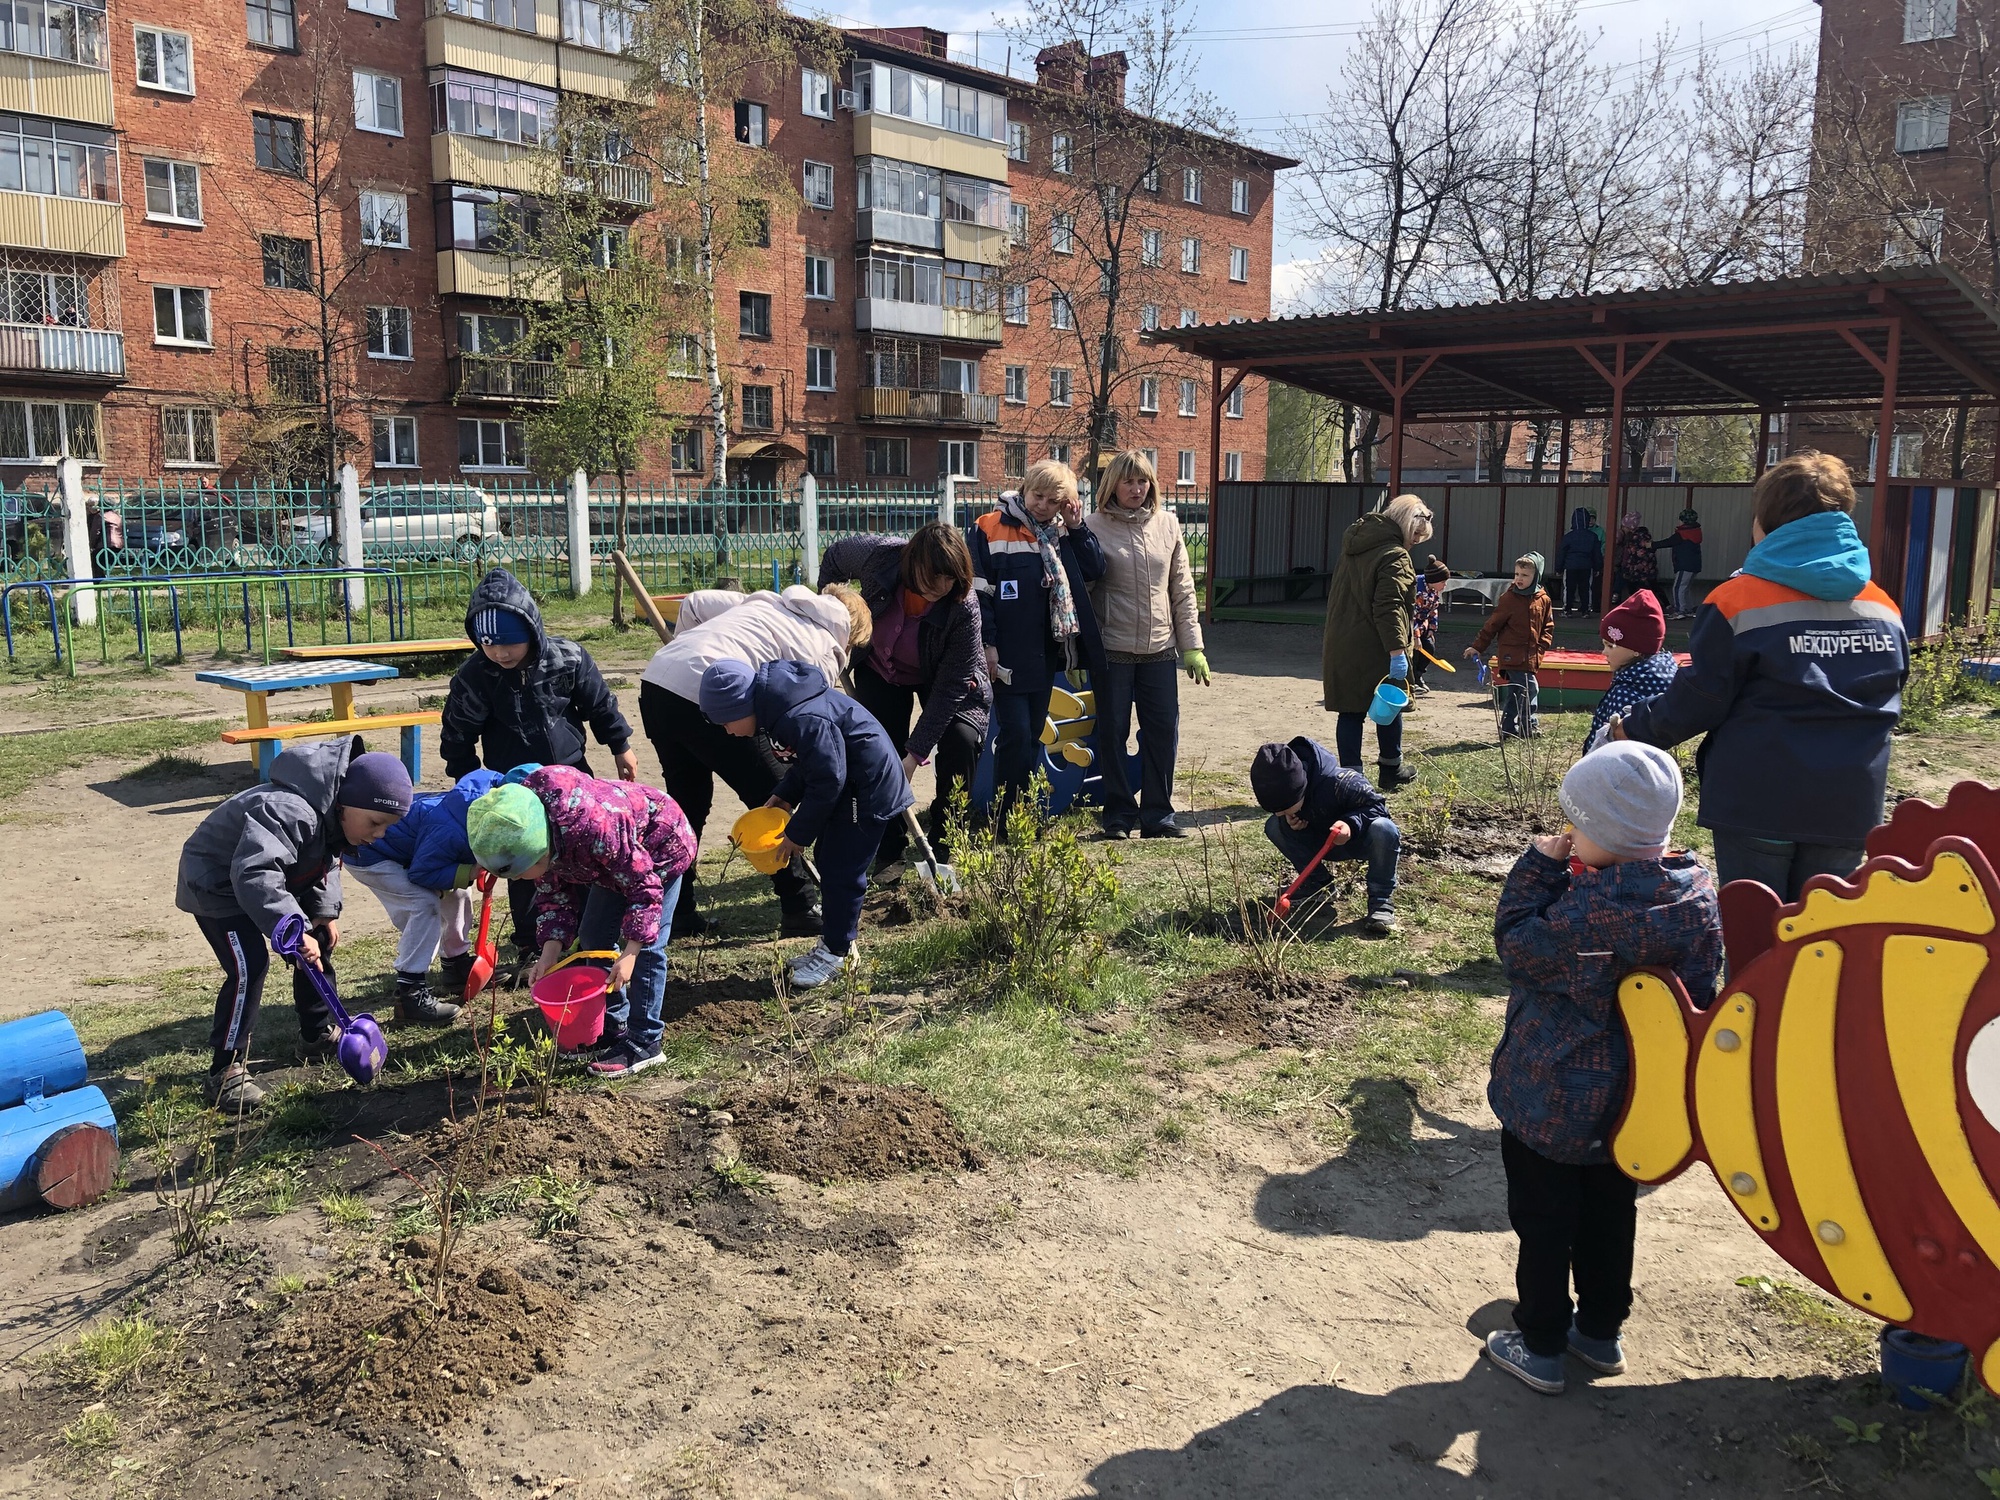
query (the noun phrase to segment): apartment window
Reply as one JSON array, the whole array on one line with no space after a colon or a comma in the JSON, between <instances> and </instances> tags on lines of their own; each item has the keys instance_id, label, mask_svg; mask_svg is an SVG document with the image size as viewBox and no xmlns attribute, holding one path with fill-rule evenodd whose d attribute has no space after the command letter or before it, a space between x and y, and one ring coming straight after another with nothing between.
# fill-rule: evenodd
<instances>
[{"instance_id":1,"label":"apartment window","mask_svg":"<svg viewBox=\"0 0 2000 1500\"><path fill-rule=\"evenodd\" d=\"M1145 331L1156 331L1160 326L1160 310L1158 305L1149 303L1141 307L1140 328Z\"/></svg>"},{"instance_id":2,"label":"apartment window","mask_svg":"<svg viewBox=\"0 0 2000 1500\"><path fill-rule=\"evenodd\" d=\"M805 295L808 299L829 300L835 297L834 262L832 258L808 253L805 258Z\"/></svg>"},{"instance_id":3,"label":"apartment window","mask_svg":"<svg viewBox=\"0 0 2000 1500\"><path fill-rule=\"evenodd\" d=\"M1028 370L1026 365L1007 365L1004 369L1004 399L1009 404L1025 404L1027 400Z\"/></svg>"},{"instance_id":4,"label":"apartment window","mask_svg":"<svg viewBox=\"0 0 2000 1500\"><path fill-rule=\"evenodd\" d=\"M1007 101L1003 95L988 93L881 63L856 62L852 74L858 112L893 115L937 126L949 131L995 142L1008 141Z\"/></svg>"},{"instance_id":5,"label":"apartment window","mask_svg":"<svg viewBox=\"0 0 2000 1500\"><path fill-rule=\"evenodd\" d=\"M835 351L832 347L808 345L806 351L806 389L810 391L833 391L835 387Z\"/></svg>"},{"instance_id":6,"label":"apartment window","mask_svg":"<svg viewBox=\"0 0 2000 1500\"><path fill-rule=\"evenodd\" d=\"M1069 297L1065 292L1058 290L1051 294L1051 327L1058 329L1072 329L1074 325L1074 310Z\"/></svg>"},{"instance_id":7,"label":"apartment window","mask_svg":"<svg viewBox=\"0 0 2000 1500\"><path fill-rule=\"evenodd\" d=\"M535 0L444 0L444 8L447 12L509 28L532 32L536 29Z\"/></svg>"},{"instance_id":8,"label":"apartment window","mask_svg":"<svg viewBox=\"0 0 2000 1500\"><path fill-rule=\"evenodd\" d=\"M1950 98L1939 96L1899 103L1897 109L1895 150L1907 154L1943 149L1949 144Z\"/></svg>"},{"instance_id":9,"label":"apartment window","mask_svg":"<svg viewBox=\"0 0 2000 1500\"><path fill-rule=\"evenodd\" d=\"M1011 161L1028 162L1030 141L1029 127L1024 123L1010 122L1008 129L1008 156Z\"/></svg>"},{"instance_id":10,"label":"apartment window","mask_svg":"<svg viewBox=\"0 0 2000 1500\"><path fill-rule=\"evenodd\" d=\"M297 45L294 0L245 0L248 40L254 44L285 50L295 50Z\"/></svg>"},{"instance_id":11,"label":"apartment window","mask_svg":"<svg viewBox=\"0 0 2000 1500\"><path fill-rule=\"evenodd\" d=\"M768 113L765 104L737 100L734 107L735 117L735 137L738 142L754 147L762 148L768 144Z\"/></svg>"},{"instance_id":12,"label":"apartment window","mask_svg":"<svg viewBox=\"0 0 2000 1500\"><path fill-rule=\"evenodd\" d=\"M1049 446L1049 457L1052 461L1066 465L1070 463L1070 443L1061 441L1052 441Z\"/></svg>"},{"instance_id":13,"label":"apartment window","mask_svg":"<svg viewBox=\"0 0 2000 1500\"><path fill-rule=\"evenodd\" d=\"M624 6L599 0L564 0L562 15L562 33L565 41L596 50L615 53L627 50L631 44L635 28L633 13Z\"/></svg>"},{"instance_id":14,"label":"apartment window","mask_svg":"<svg viewBox=\"0 0 2000 1500\"><path fill-rule=\"evenodd\" d=\"M252 115L256 165L260 168L295 176L303 176L302 123L297 119L256 113Z\"/></svg>"},{"instance_id":15,"label":"apartment window","mask_svg":"<svg viewBox=\"0 0 2000 1500\"><path fill-rule=\"evenodd\" d=\"M408 211L405 195L370 191L362 191L359 197L363 242L369 246L409 249Z\"/></svg>"},{"instance_id":16,"label":"apartment window","mask_svg":"<svg viewBox=\"0 0 2000 1500\"><path fill-rule=\"evenodd\" d=\"M396 13L394 0L347 0L348 9L393 19Z\"/></svg>"},{"instance_id":17,"label":"apartment window","mask_svg":"<svg viewBox=\"0 0 2000 1500\"><path fill-rule=\"evenodd\" d=\"M1141 263L1144 268L1159 268L1162 264L1162 232L1156 229L1147 229L1141 231Z\"/></svg>"},{"instance_id":18,"label":"apartment window","mask_svg":"<svg viewBox=\"0 0 2000 1500\"><path fill-rule=\"evenodd\" d=\"M741 290L739 294L739 331L742 336L763 339L771 337L771 297L767 294Z\"/></svg>"},{"instance_id":19,"label":"apartment window","mask_svg":"<svg viewBox=\"0 0 2000 1500\"><path fill-rule=\"evenodd\" d=\"M1155 194L1160 191L1160 169L1157 162L1150 163L1142 176L1141 185L1144 191Z\"/></svg>"},{"instance_id":20,"label":"apartment window","mask_svg":"<svg viewBox=\"0 0 2000 1500\"><path fill-rule=\"evenodd\" d=\"M1240 482L1242 478L1242 453L1233 451L1223 453L1222 479L1227 482Z\"/></svg>"},{"instance_id":21,"label":"apartment window","mask_svg":"<svg viewBox=\"0 0 2000 1500\"><path fill-rule=\"evenodd\" d=\"M1953 37L1956 29L1956 0L1905 0L1904 31L1903 38L1906 44Z\"/></svg>"},{"instance_id":22,"label":"apartment window","mask_svg":"<svg viewBox=\"0 0 2000 1500\"><path fill-rule=\"evenodd\" d=\"M143 166L147 219L199 225L202 221L198 165L194 164L159 160L145 160Z\"/></svg>"},{"instance_id":23,"label":"apartment window","mask_svg":"<svg viewBox=\"0 0 2000 1500\"><path fill-rule=\"evenodd\" d=\"M528 145L551 146L555 142L558 96L555 91L511 80L449 69L434 77L431 86L433 132L496 139Z\"/></svg>"},{"instance_id":24,"label":"apartment window","mask_svg":"<svg viewBox=\"0 0 2000 1500\"><path fill-rule=\"evenodd\" d=\"M597 235L594 259L597 266L602 269L613 269L631 264L630 231L628 226L618 224L600 225Z\"/></svg>"},{"instance_id":25,"label":"apartment window","mask_svg":"<svg viewBox=\"0 0 2000 1500\"><path fill-rule=\"evenodd\" d=\"M1232 247L1230 253L1230 270L1229 274L1231 282L1244 283L1249 280L1250 260L1250 250L1246 247Z\"/></svg>"},{"instance_id":26,"label":"apartment window","mask_svg":"<svg viewBox=\"0 0 2000 1500\"><path fill-rule=\"evenodd\" d=\"M942 440L938 448L938 472L940 478L978 480L978 444L976 440Z\"/></svg>"},{"instance_id":27,"label":"apartment window","mask_svg":"<svg viewBox=\"0 0 2000 1500\"><path fill-rule=\"evenodd\" d=\"M770 431L774 425L773 387L768 385L745 385L740 388L740 401L741 429L747 431Z\"/></svg>"},{"instance_id":28,"label":"apartment window","mask_svg":"<svg viewBox=\"0 0 2000 1500\"><path fill-rule=\"evenodd\" d=\"M108 129L0 112L0 188L40 195L119 202L118 154L115 136Z\"/></svg>"},{"instance_id":29,"label":"apartment window","mask_svg":"<svg viewBox=\"0 0 2000 1500\"><path fill-rule=\"evenodd\" d=\"M1005 286L1003 294L1003 316L1006 323L1016 325L1026 325L1029 321L1029 304L1028 287L1019 284Z\"/></svg>"},{"instance_id":30,"label":"apartment window","mask_svg":"<svg viewBox=\"0 0 2000 1500\"><path fill-rule=\"evenodd\" d=\"M1198 238L1184 237L1181 241L1181 252L1180 261L1181 271L1185 274L1199 274L1201 259L1201 244Z\"/></svg>"},{"instance_id":31,"label":"apartment window","mask_svg":"<svg viewBox=\"0 0 2000 1500\"><path fill-rule=\"evenodd\" d=\"M671 338L668 348L666 372L669 377L688 379L699 377L702 369L702 346L698 336L689 334L679 334Z\"/></svg>"},{"instance_id":32,"label":"apartment window","mask_svg":"<svg viewBox=\"0 0 2000 1500\"><path fill-rule=\"evenodd\" d=\"M1009 204L1009 243L1020 247L1027 243L1029 231L1029 210L1024 204Z\"/></svg>"},{"instance_id":33,"label":"apartment window","mask_svg":"<svg viewBox=\"0 0 2000 1500\"><path fill-rule=\"evenodd\" d=\"M807 160L803 169L803 196L809 206L826 209L834 207L834 170L831 165Z\"/></svg>"},{"instance_id":34,"label":"apartment window","mask_svg":"<svg viewBox=\"0 0 2000 1500\"><path fill-rule=\"evenodd\" d=\"M690 428L672 435L670 446L670 465L676 472L701 473L703 468L703 431L698 428Z\"/></svg>"},{"instance_id":35,"label":"apartment window","mask_svg":"<svg viewBox=\"0 0 2000 1500\"><path fill-rule=\"evenodd\" d=\"M521 253L539 230L539 212L534 200L518 193L455 184L449 190L449 197L438 200L436 230L439 247L487 251L510 255Z\"/></svg>"},{"instance_id":36,"label":"apartment window","mask_svg":"<svg viewBox=\"0 0 2000 1500\"><path fill-rule=\"evenodd\" d=\"M95 68L106 68L106 0L81 0L80 5L57 0L47 2L0 7L0 50L76 62Z\"/></svg>"},{"instance_id":37,"label":"apartment window","mask_svg":"<svg viewBox=\"0 0 2000 1500\"><path fill-rule=\"evenodd\" d=\"M1058 367L1050 370L1050 389L1048 405L1066 408L1071 405L1072 385L1072 373L1070 369Z\"/></svg>"},{"instance_id":38,"label":"apartment window","mask_svg":"<svg viewBox=\"0 0 2000 1500\"><path fill-rule=\"evenodd\" d=\"M1238 384L1230 393L1225 404L1225 416L1232 418L1241 419L1244 414L1244 385Z\"/></svg>"},{"instance_id":39,"label":"apartment window","mask_svg":"<svg viewBox=\"0 0 2000 1500\"><path fill-rule=\"evenodd\" d=\"M1024 441L1008 441L1003 443L1003 478L1012 479L1024 478L1027 465L1028 444Z\"/></svg>"},{"instance_id":40,"label":"apartment window","mask_svg":"<svg viewBox=\"0 0 2000 1500\"><path fill-rule=\"evenodd\" d=\"M812 69L801 69L801 112L808 116L831 119L833 115L833 91L832 80L828 74Z\"/></svg>"},{"instance_id":41,"label":"apartment window","mask_svg":"<svg viewBox=\"0 0 2000 1500\"><path fill-rule=\"evenodd\" d=\"M1057 133L1051 136L1051 167L1054 172L1068 175L1072 169L1072 159L1071 136L1066 133Z\"/></svg>"},{"instance_id":42,"label":"apartment window","mask_svg":"<svg viewBox=\"0 0 2000 1500\"><path fill-rule=\"evenodd\" d=\"M500 314L481 314L459 313L457 320L457 345L459 353L491 356L507 354L525 337L525 321L522 317Z\"/></svg>"},{"instance_id":43,"label":"apartment window","mask_svg":"<svg viewBox=\"0 0 2000 1500\"><path fill-rule=\"evenodd\" d=\"M1198 326L1200 319L1197 309L1182 307L1179 311L1179 327L1186 327Z\"/></svg>"},{"instance_id":44,"label":"apartment window","mask_svg":"<svg viewBox=\"0 0 2000 1500\"><path fill-rule=\"evenodd\" d=\"M80 327L90 327L89 285L83 277L71 272L44 272L13 269L0 276L0 321L22 324Z\"/></svg>"},{"instance_id":45,"label":"apartment window","mask_svg":"<svg viewBox=\"0 0 2000 1500\"><path fill-rule=\"evenodd\" d=\"M366 309L366 329L368 357L379 359L408 360L412 358L412 317L410 308L391 306L371 306Z\"/></svg>"},{"instance_id":46,"label":"apartment window","mask_svg":"<svg viewBox=\"0 0 2000 1500\"><path fill-rule=\"evenodd\" d=\"M372 132L399 136L403 133L401 83L400 79L392 75L357 69L353 73L355 123L357 128Z\"/></svg>"},{"instance_id":47,"label":"apartment window","mask_svg":"<svg viewBox=\"0 0 2000 1500\"><path fill-rule=\"evenodd\" d=\"M471 469L521 469L526 467L525 446L525 425L520 421L497 419L459 419L460 467Z\"/></svg>"},{"instance_id":48,"label":"apartment window","mask_svg":"<svg viewBox=\"0 0 2000 1500\"><path fill-rule=\"evenodd\" d=\"M1179 381L1179 391L1178 414L1184 417L1194 417L1197 411L1197 383L1194 379L1184 378Z\"/></svg>"},{"instance_id":49,"label":"apartment window","mask_svg":"<svg viewBox=\"0 0 2000 1500\"><path fill-rule=\"evenodd\" d=\"M863 439L865 474L870 477L906 477L909 471L909 444L907 438L893 437L868 437Z\"/></svg>"},{"instance_id":50,"label":"apartment window","mask_svg":"<svg viewBox=\"0 0 2000 1500\"><path fill-rule=\"evenodd\" d=\"M264 283L268 288L279 289L308 290L310 281L310 244L307 240L275 235L263 235L261 239Z\"/></svg>"},{"instance_id":51,"label":"apartment window","mask_svg":"<svg viewBox=\"0 0 2000 1500\"><path fill-rule=\"evenodd\" d=\"M208 290L204 288L155 286L153 290L155 325L155 342L206 347L211 344Z\"/></svg>"},{"instance_id":52,"label":"apartment window","mask_svg":"<svg viewBox=\"0 0 2000 1500\"><path fill-rule=\"evenodd\" d=\"M417 433L417 419L410 416L375 416L372 420L374 463L376 468L414 468L418 466Z\"/></svg>"},{"instance_id":53,"label":"apartment window","mask_svg":"<svg viewBox=\"0 0 2000 1500\"><path fill-rule=\"evenodd\" d=\"M1183 196L1184 202L1197 205L1202 203L1202 176L1200 170L1194 167L1186 167L1183 172Z\"/></svg>"},{"instance_id":54,"label":"apartment window","mask_svg":"<svg viewBox=\"0 0 2000 1500\"><path fill-rule=\"evenodd\" d=\"M938 361L937 383L939 390L972 394L978 393L978 361L971 359L943 358Z\"/></svg>"},{"instance_id":55,"label":"apartment window","mask_svg":"<svg viewBox=\"0 0 2000 1500\"><path fill-rule=\"evenodd\" d=\"M1194 485L1196 478L1196 455L1194 450L1178 450L1177 485Z\"/></svg>"},{"instance_id":56,"label":"apartment window","mask_svg":"<svg viewBox=\"0 0 2000 1500\"><path fill-rule=\"evenodd\" d=\"M1051 216L1051 249L1058 254L1068 255L1074 253L1074 215L1066 213L1056 213Z\"/></svg>"},{"instance_id":57,"label":"apartment window","mask_svg":"<svg viewBox=\"0 0 2000 1500\"><path fill-rule=\"evenodd\" d=\"M858 295L871 299L931 306L943 306L944 265L941 261L878 251L857 259Z\"/></svg>"},{"instance_id":58,"label":"apartment window","mask_svg":"<svg viewBox=\"0 0 2000 1500\"><path fill-rule=\"evenodd\" d=\"M0 461L52 463L66 456L94 462L100 458L98 408L94 403L14 401L0 401Z\"/></svg>"},{"instance_id":59,"label":"apartment window","mask_svg":"<svg viewBox=\"0 0 2000 1500\"><path fill-rule=\"evenodd\" d=\"M216 414L213 409L201 407L170 406L162 409L163 459L167 467L211 467L217 465Z\"/></svg>"},{"instance_id":60,"label":"apartment window","mask_svg":"<svg viewBox=\"0 0 2000 1500\"><path fill-rule=\"evenodd\" d=\"M1153 377L1142 377L1139 384L1138 410L1143 414L1156 414L1158 410L1158 402L1159 380Z\"/></svg>"},{"instance_id":61,"label":"apartment window","mask_svg":"<svg viewBox=\"0 0 2000 1500\"><path fill-rule=\"evenodd\" d=\"M808 434L806 438L806 471L818 478L833 477L837 472L837 442L834 434Z\"/></svg>"},{"instance_id":62,"label":"apartment window","mask_svg":"<svg viewBox=\"0 0 2000 1500\"><path fill-rule=\"evenodd\" d=\"M1231 182L1231 212L1246 215L1250 212L1248 179L1234 177Z\"/></svg>"},{"instance_id":63,"label":"apartment window","mask_svg":"<svg viewBox=\"0 0 2000 1500\"><path fill-rule=\"evenodd\" d=\"M299 405L314 405L320 400L319 365L317 354L311 350L271 345L265 350L267 382L274 398Z\"/></svg>"},{"instance_id":64,"label":"apartment window","mask_svg":"<svg viewBox=\"0 0 2000 1500\"><path fill-rule=\"evenodd\" d=\"M1934 263L1940 258L1944 218L1942 209L1926 208L1905 211L1889 222L1884 248L1884 262L1889 265L1912 265Z\"/></svg>"},{"instance_id":65,"label":"apartment window","mask_svg":"<svg viewBox=\"0 0 2000 1500\"><path fill-rule=\"evenodd\" d=\"M742 237L746 244L761 248L769 248L771 244L770 211L768 202L761 200L738 200L738 212L742 221Z\"/></svg>"},{"instance_id":66,"label":"apartment window","mask_svg":"<svg viewBox=\"0 0 2000 1500\"><path fill-rule=\"evenodd\" d=\"M136 81L143 87L184 94L192 94L191 39L187 33L138 24L135 29Z\"/></svg>"}]
</instances>

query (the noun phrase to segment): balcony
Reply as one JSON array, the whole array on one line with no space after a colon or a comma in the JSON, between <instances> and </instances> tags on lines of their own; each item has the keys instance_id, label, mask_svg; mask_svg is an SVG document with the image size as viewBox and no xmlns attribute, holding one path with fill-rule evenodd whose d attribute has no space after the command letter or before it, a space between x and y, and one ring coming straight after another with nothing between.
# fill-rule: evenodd
<instances>
[{"instance_id":1,"label":"balcony","mask_svg":"<svg viewBox=\"0 0 2000 1500\"><path fill-rule=\"evenodd\" d=\"M978 310L964 307L948 306L943 309L941 337L947 340L998 344L1003 342L1003 321L999 310Z\"/></svg>"},{"instance_id":2,"label":"balcony","mask_svg":"<svg viewBox=\"0 0 2000 1500\"><path fill-rule=\"evenodd\" d=\"M450 380L454 399L518 402L547 402L558 399L560 376L557 366L550 362L477 355L453 355L450 360Z\"/></svg>"},{"instance_id":3,"label":"balcony","mask_svg":"<svg viewBox=\"0 0 2000 1500\"><path fill-rule=\"evenodd\" d=\"M899 333L937 338L943 336L946 310L938 304L862 297L855 300L856 329L860 331Z\"/></svg>"},{"instance_id":4,"label":"balcony","mask_svg":"<svg viewBox=\"0 0 2000 1500\"><path fill-rule=\"evenodd\" d=\"M858 420L934 426L967 426L990 427L998 425L1000 402L999 396L943 390L914 390L890 387L863 387L858 391L856 413Z\"/></svg>"},{"instance_id":5,"label":"balcony","mask_svg":"<svg viewBox=\"0 0 2000 1500\"><path fill-rule=\"evenodd\" d=\"M561 295L561 277L553 266L524 257L511 257L495 252L454 248L441 249L437 256L438 290L443 294L550 301Z\"/></svg>"},{"instance_id":6,"label":"balcony","mask_svg":"<svg viewBox=\"0 0 2000 1500\"><path fill-rule=\"evenodd\" d=\"M856 238L858 242L902 245L937 251L943 246L942 220L928 216L884 209L863 209L856 214Z\"/></svg>"},{"instance_id":7,"label":"balcony","mask_svg":"<svg viewBox=\"0 0 2000 1500\"><path fill-rule=\"evenodd\" d=\"M125 373L123 333L103 330L39 324L0 323L0 370L75 376L110 381L123 380Z\"/></svg>"},{"instance_id":8,"label":"balcony","mask_svg":"<svg viewBox=\"0 0 2000 1500\"><path fill-rule=\"evenodd\" d=\"M644 209L652 207L654 200L651 176L645 168L621 163L590 162L570 165L566 170L565 186L575 192L589 191L608 202Z\"/></svg>"},{"instance_id":9,"label":"balcony","mask_svg":"<svg viewBox=\"0 0 2000 1500\"><path fill-rule=\"evenodd\" d=\"M55 251L101 259L120 258L126 253L123 212L119 203L0 190L0 247Z\"/></svg>"}]
</instances>

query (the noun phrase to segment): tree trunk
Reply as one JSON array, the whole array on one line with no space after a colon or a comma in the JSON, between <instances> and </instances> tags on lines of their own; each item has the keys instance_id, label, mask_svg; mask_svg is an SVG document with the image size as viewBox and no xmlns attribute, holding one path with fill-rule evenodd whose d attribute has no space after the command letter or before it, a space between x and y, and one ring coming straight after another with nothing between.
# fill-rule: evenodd
<instances>
[{"instance_id":1,"label":"tree trunk","mask_svg":"<svg viewBox=\"0 0 2000 1500\"><path fill-rule=\"evenodd\" d=\"M615 526L616 547L621 554L625 553L628 545L629 525L628 460L621 454L618 458L617 471L618 498ZM613 569L612 623L615 629L623 630L629 627L624 611L624 583L622 571Z\"/></svg>"},{"instance_id":2,"label":"tree trunk","mask_svg":"<svg viewBox=\"0 0 2000 1500\"><path fill-rule=\"evenodd\" d=\"M708 87L705 58L705 0L685 0L690 9L688 75L695 116L700 234L698 274L704 301L704 335L714 451L711 481L718 490L727 487L728 412L727 394L720 363L715 279L718 261L715 230L716 211L711 154Z\"/></svg>"}]
</instances>

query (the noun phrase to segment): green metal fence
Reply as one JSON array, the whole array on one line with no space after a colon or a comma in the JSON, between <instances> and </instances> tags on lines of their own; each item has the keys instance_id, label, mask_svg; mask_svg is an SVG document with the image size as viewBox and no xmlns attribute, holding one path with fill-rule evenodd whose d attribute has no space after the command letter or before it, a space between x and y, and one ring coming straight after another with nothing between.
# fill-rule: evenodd
<instances>
[{"instance_id":1,"label":"green metal fence","mask_svg":"<svg viewBox=\"0 0 2000 1500\"><path fill-rule=\"evenodd\" d=\"M779 588L803 578L805 543L800 491L796 488L734 487L722 490L681 485L627 485L622 548L651 593L686 592L731 580L742 589ZM592 556L606 561L621 539L617 485L600 482L591 488L588 509Z\"/></svg>"}]
</instances>

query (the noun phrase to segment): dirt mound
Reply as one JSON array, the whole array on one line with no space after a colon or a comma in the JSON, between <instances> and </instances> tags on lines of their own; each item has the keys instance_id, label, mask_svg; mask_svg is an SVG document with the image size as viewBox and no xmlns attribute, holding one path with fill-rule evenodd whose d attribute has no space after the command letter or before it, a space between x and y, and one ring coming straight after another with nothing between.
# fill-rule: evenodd
<instances>
[{"instance_id":1,"label":"dirt mound","mask_svg":"<svg viewBox=\"0 0 2000 1500\"><path fill-rule=\"evenodd\" d=\"M538 1116L517 1105L502 1119L489 1122L485 1141L476 1139L477 1124L469 1120L443 1122L419 1153L443 1163L451 1153L470 1148L466 1179L478 1185L536 1173L546 1167L566 1177L604 1183L637 1171L680 1166L701 1161L704 1136L679 1107L601 1092L577 1093L559 1090L551 1097L549 1114Z\"/></svg>"},{"instance_id":2,"label":"dirt mound","mask_svg":"<svg viewBox=\"0 0 2000 1500\"><path fill-rule=\"evenodd\" d=\"M722 1105L733 1115L745 1155L759 1165L814 1181L838 1178L882 1179L905 1171L977 1169L983 1159L937 1100L919 1087L881 1087L840 1077L742 1091Z\"/></svg>"},{"instance_id":3,"label":"dirt mound","mask_svg":"<svg viewBox=\"0 0 2000 1500\"><path fill-rule=\"evenodd\" d=\"M671 1036L704 1033L717 1037L732 1037L756 1034L770 1030L770 1023L762 1001L742 999L721 999L693 1005L677 1012L670 1009L664 1023L665 1034Z\"/></svg>"},{"instance_id":4,"label":"dirt mound","mask_svg":"<svg viewBox=\"0 0 2000 1500\"><path fill-rule=\"evenodd\" d=\"M1404 853L1432 861L1448 869L1470 873L1506 875L1534 835L1558 831L1561 826L1560 812L1548 817L1492 804L1467 804L1454 808L1451 819L1440 832L1405 832Z\"/></svg>"},{"instance_id":5,"label":"dirt mound","mask_svg":"<svg viewBox=\"0 0 2000 1500\"><path fill-rule=\"evenodd\" d=\"M1289 972L1274 976L1250 966L1239 966L1212 973L1182 988L1168 1014L1197 1040L1223 1040L1262 1046L1316 1044L1332 1038L1341 1027L1348 995L1342 988L1319 975Z\"/></svg>"}]
</instances>

